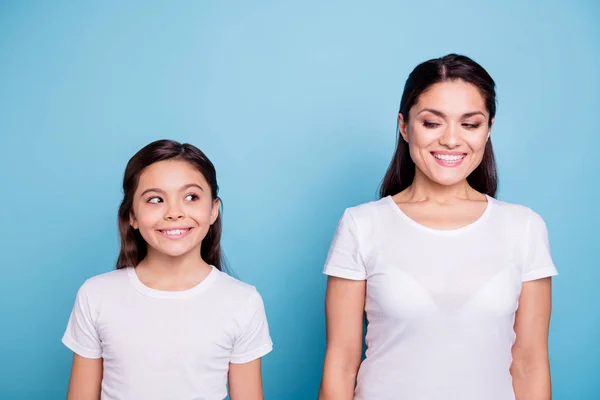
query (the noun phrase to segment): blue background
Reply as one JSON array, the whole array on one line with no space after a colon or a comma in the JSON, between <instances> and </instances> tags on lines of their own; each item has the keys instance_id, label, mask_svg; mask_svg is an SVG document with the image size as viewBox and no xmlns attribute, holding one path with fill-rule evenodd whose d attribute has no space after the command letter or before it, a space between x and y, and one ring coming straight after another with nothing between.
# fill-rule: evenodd
<instances>
[{"instance_id":1,"label":"blue background","mask_svg":"<svg viewBox=\"0 0 600 400\"><path fill-rule=\"evenodd\" d=\"M465 1L266 1L122 2L8 1L0 1L0 189L2 194L0 244L0 399L64 399L72 355L60 342L78 287L87 277L113 269L117 253L116 213L120 197L120 180L128 158L147 142L164 137L192 143L206 152L216 165L224 203L224 247L231 266L240 278L257 286L265 301L276 350L263 360L266 399L316 399L325 347L323 300L326 281L320 272L335 226L345 207L372 200L394 150L396 113L405 79L416 63L451 52L467 54L483 65L497 81L499 106L493 137L502 181L498 198L531 206L546 219L559 276L556 280L550 346L555 400L600 399L600 318L598 205L598 105L600 101L600 4L594 1L502 2Z\"/></svg>"}]
</instances>

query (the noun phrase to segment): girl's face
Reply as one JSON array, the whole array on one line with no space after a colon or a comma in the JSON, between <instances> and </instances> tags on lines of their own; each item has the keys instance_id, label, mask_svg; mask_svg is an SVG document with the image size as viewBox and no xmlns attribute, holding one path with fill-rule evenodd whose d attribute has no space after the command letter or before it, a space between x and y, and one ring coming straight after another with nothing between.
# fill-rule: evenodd
<instances>
[{"instance_id":1,"label":"girl's face","mask_svg":"<svg viewBox=\"0 0 600 400\"><path fill-rule=\"evenodd\" d=\"M167 160L154 163L143 170L140 177L133 201L133 209L130 219L130 223L133 228L138 230L148 245L148 255L155 251L163 255L174 257L179 257L195 252L200 256L200 246L210 227L217 218L219 210L219 201L212 198L211 188L202 174L190 164L181 160Z\"/></svg>"},{"instance_id":2,"label":"girl's face","mask_svg":"<svg viewBox=\"0 0 600 400\"><path fill-rule=\"evenodd\" d=\"M402 136L408 142L411 157L415 163L417 174L422 174L435 183L448 186L463 182L480 163L483 157L485 146L491 131L488 112L483 97L475 85L458 80L439 83L432 86L420 96L417 102L409 111L408 123L402 114L399 115L399 123Z\"/></svg>"}]
</instances>

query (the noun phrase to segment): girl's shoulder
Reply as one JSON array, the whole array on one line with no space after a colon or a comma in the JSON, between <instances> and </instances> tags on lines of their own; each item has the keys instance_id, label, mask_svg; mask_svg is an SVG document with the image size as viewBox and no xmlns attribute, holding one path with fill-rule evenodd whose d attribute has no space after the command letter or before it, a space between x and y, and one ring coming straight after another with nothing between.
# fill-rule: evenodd
<instances>
[{"instance_id":1,"label":"girl's shoulder","mask_svg":"<svg viewBox=\"0 0 600 400\"><path fill-rule=\"evenodd\" d=\"M128 284L128 273L127 269L120 269L96 275L86 280L79 288L76 298L76 307L87 310L88 313L95 314L104 305L108 303L117 303L119 294L124 292Z\"/></svg>"},{"instance_id":2,"label":"girl's shoulder","mask_svg":"<svg viewBox=\"0 0 600 400\"><path fill-rule=\"evenodd\" d=\"M260 296L255 286L240 280L229 275L224 272L215 269L214 271L217 275L216 283L220 292L225 293L229 299L235 302L241 302L250 301Z\"/></svg>"},{"instance_id":3,"label":"girl's shoulder","mask_svg":"<svg viewBox=\"0 0 600 400\"><path fill-rule=\"evenodd\" d=\"M250 315L260 315L264 314L264 300L262 296L254 285L244 282L225 273L217 270L218 274L218 285L214 285L218 287L218 298L225 309L238 310L234 312L239 315L241 313L243 319Z\"/></svg>"},{"instance_id":4,"label":"girl's shoulder","mask_svg":"<svg viewBox=\"0 0 600 400\"><path fill-rule=\"evenodd\" d=\"M128 280L128 268L123 268L99 274L87 279L80 288L89 292L104 292L107 290L114 290L120 285L127 284Z\"/></svg>"},{"instance_id":5,"label":"girl's shoulder","mask_svg":"<svg viewBox=\"0 0 600 400\"><path fill-rule=\"evenodd\" d=\"M78 290L78 295L89 299L106 297L111 293L116 293L120 291L128 285L128 268L123 268L95 275L85 281Z\"/></svg>"}]
</instances>

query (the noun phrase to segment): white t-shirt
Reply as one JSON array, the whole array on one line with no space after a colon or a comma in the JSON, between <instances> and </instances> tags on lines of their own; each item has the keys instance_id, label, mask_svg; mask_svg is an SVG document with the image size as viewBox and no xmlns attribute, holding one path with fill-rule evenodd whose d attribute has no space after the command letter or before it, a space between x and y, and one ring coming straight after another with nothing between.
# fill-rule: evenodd
<instances>
[{"instance_id":1,"label":"white t-shirt","mask_svg":"<svg viewBox=\"0 0 600 400\"><path fill-rule=\"evenodd\" d=\"M380 200L347 209L339 223L324 270L325 274L353 280L366 280L367 352L359 370L354 399L359 400L515 400L509 369L512 361L511 348L515 339L513 325L522 283L557 274L550 255L546 226L541 217L528 208L488 198L488 204L482 216L470 225L455 230L436 230L421 225L404 214L389 196Z\"/></svg>"},{"instance_id":2,"label":"white t-shirt","mask_svg":"<svg viewBox=\"0 0 600 400\"><path fill-rule=\"evenodd\" d=\"M103 358L102 400L209 400L224 399L227 394L227 376L230 363L246 363L259 358L270 352L272 347L262 299L256 289L231 277L213 267L208 276L195 287L184 291L160 291L149 288L140 281L133 268L120 269L93 277L85 282L80 289L62 342L74 352L85 358Z\"/></svg>"}]
</instances>

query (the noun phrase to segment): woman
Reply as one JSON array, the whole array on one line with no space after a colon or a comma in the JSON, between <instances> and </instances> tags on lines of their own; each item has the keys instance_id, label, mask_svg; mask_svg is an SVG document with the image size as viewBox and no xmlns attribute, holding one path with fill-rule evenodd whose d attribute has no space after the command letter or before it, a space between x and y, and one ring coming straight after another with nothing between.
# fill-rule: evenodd
<instances>
[{"instance_id":1,"label":"woman","mask_svg":"<svg viewBox=\"0 0 600 400\"><path fill-rule=\"evenodd\" d=\"M551 276L557 275L550 254L545 223L538 214L526 207L496 200L497 177L490 135L495 115L495 82L482 67L467 57L452 54L422 63L408 76L398 114L399 137L396 152L382 183L380 200L347 209L338 226L324 271L329 276L326 296L327 344L320 400L398 400L550 400L551 392L547 344L551 305ZM361 362L364 311L367 317L366 358Z\"/></svg>"}]
</instances>

